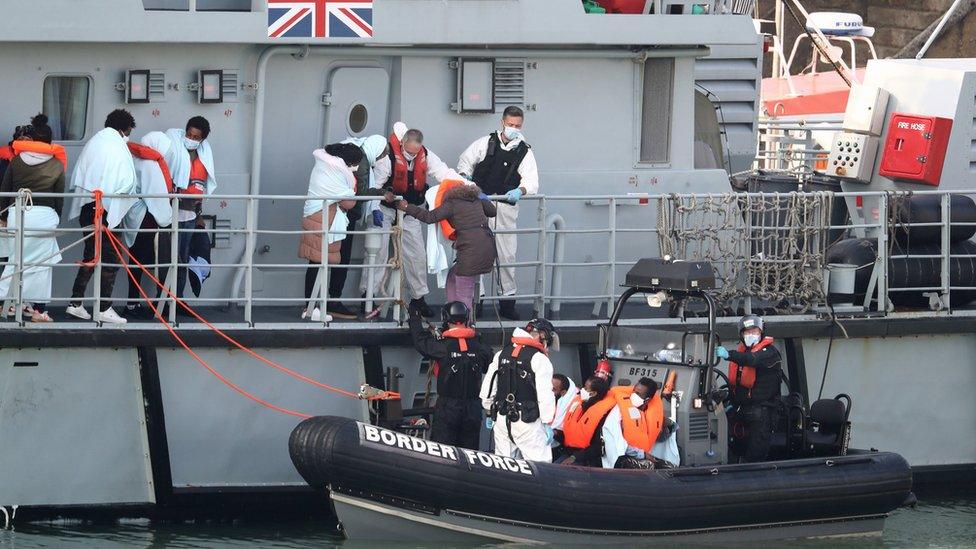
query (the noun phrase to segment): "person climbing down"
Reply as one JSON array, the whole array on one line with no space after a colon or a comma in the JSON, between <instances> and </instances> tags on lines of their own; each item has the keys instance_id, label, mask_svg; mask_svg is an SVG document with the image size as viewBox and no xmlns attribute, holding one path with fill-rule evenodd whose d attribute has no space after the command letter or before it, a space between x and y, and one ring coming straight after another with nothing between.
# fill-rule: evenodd
<instances>
[{"instance_id":1,"label":"person climbing down","mask_svg":"<svg viewBox=\"0 0 976 549\"><path fill-rule=\"evenodd\" d=\"M457 182L454 187L446 191L444 199L439 207L429 210L403 200L396 203L397 209L404 211L406 215L428 224L447 221L455 232L454 248L456 252L455 261L448 274L445 288L448 301L461 301L470 311L472 308L477 277L491 271L496 257L496 249L493 234L488 226L488 219L496 215L496 206L484 196L476 186ZM388 202L392 202L395 196L388 192L385 198ZM446 180L442 185L451 184Z\"/></svg>"}]
</instances>

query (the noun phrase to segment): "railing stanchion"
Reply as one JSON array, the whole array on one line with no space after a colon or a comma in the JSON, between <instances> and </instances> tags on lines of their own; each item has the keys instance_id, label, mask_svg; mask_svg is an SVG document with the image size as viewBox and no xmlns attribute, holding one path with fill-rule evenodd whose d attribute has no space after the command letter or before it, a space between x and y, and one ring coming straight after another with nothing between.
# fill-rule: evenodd
<instances>
[{"instance_id":1,"label":"railing stanchion","mask_svg":"<svg viewBox=\"0 0 976 549\"><path fill-rule=\"evenodd\" d=\"M329 221L329 205L323 205L322 216L323 220L322 224L320 248L321 260L320 269L318 277L320 284L318 290L318 300L320 304L321 320L324 326L328 326L328 291L330 274L329 253L329 244L331 223ZM339 213L339 203L335 201L336 215Z\"/></svg>"},{"instance_id":2,"label":"railing stanchion","mask_svg":"<svg viewBox=\"0 0 976 549\"><path fill-rule=\"evenodd\" d=\"M23 257L24 237L24 224L23 195L19 193L15 199L15 217L17 225L15 235L16 239L15 241L17 260L15 267L16 269L12 282L14 286L16 299L15 308L15 321L19 324L23 325L23 277L24 261Z\"/></svg>"},{"instance_id":3,"label":"railing stanchion","mask_svg":"<svg viewBox=\"0 0 976 549\"><path fill-rule=\"evenodd\" d=\"M171 217L170 236L170 268L167 274L165 283L167 290L175 296L178 288L179 272L178 268L179 250L179 199L176 197L171 197L171 209L172 213ZM177 307L178 307L175 297L171 297L167 294L164 299L169 306L167 315L170 323L173 324L176 322Z\"/></svg>"},{"instance_id":4,"label":"railing stanchion","mask_svg":"<svg viewBox=\"0 0 976 549\"><path fill-rule=\"evenodd\" d=\"M610 242L608 253L609 269L609 277L607 286L609 295L607 305L607 313L608 317L612 312L614 307L616 272L616 228L617 206L616 198L611 197L609 202L610 208L609 214L610 232L609 238Z\"/></svg>"},{"instance_id":5,"label":"railing stanchion","mask_svg":"<svg viewBox=\"0 0 976 549\"><path fill-rule=\"evenodd\" d=\"M537 295L534 308L536 317L545 317L547 313L546 310L546 271L545 267L548 247L547 242L548 227L546 221L546 206L545 197L538 198L537 213L539 226L538 259L538 264L536 270L536 283L535 292Z\"/></svg>"},{"instance_id":6,"label":"railing stanchion","mask_svg":"<svg viewBox=\"0 0 976 549\"><path fill-rule=\"evenodd\" d=\"M951 202L949 193L941 195L941 212L942 216L941 237L941 278L942 294L940 297L943 307L951 311L951 305L950 301L951 293L950 260L951 250Z\"/></svg>"},{"instance_id":7,"label":"railing stanchion","mask_svg":"<svg viewBox=\"0 0 976 549\"><path fill-rule=\"evenodd\" d=\"M101 280L104 258L105 255L111 247L102 246L98 259L94 267L93 278L94 305L92 313L92 317L96 323L101 323ZM102 234L92 234L94 240L93 244L96 250L99 245L98 241L102 238ZM108 230L106 224L102 221L102 231ZM96 206L95 210L97 213L98 209Z\"/></svg>"},{"instance_id":8,"label":"railing stanchion","mask_svg":"<svg viewBox=\"0 0 976 549\"><path fill-rule=\"evenodd\" d=\"M395 210L397 225L400 231L395 231L391 235L391 239L396 238L395 247L399 261L399 265L393 273L394 278L393 293L394 291L393 313L393 320L402 326L402 310L401 303L403 303L403 294L404 278L402 273L403 267L402 231L404 216L403 212L399 210Z\"/></svg>"},{"instance_id":9,"label":"railing stanchion","mask_svg":"<svg viewBox=\"0 0 976 549\"><path fill-rule=\"evenodd\" d=\"M878 279L878 311L886 313L888 309L889 298L888 293L888 278L889 264L888 255L889 229L889 194L883 194L879 196L879 217L878 221L880 229L878 232L878 253L877 255L881 270Z\"/></svg>"},{"instance_id":10,"label":"railing stanchion","mask_svg":"<svg viewBox=\"0 0 976 549\"><path fill-rule=\"evenodd\" d=\"M245 227L245 235L246 241L244 259L245 257L245 304L244 319L247 324L252 327L254 326L253 317L253 281L254 275L253 271L254 255L256 243L255 225L256 213L256 203L254 198L250 196L247 200Z\"/></svg>"}]
</instances>

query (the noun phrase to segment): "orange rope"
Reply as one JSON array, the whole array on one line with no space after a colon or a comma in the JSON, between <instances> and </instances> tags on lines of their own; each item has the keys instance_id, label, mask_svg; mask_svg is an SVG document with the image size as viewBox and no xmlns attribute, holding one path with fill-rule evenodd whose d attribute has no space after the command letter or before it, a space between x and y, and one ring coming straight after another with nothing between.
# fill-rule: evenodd
<instances>
[{"instance_id":1,"label":"orange rope","mask_svg":"<svg viewBox=\"0 0 976 549\"><path fill-rule=\"evenodd\" d=\"M201 316L187 304L177 297L143 265L121 244L113 233L106 231L110 242L125 265L127 271L131 277L130 269L119 250L119 246L129 261L136 264L142 271L146 275L171 298L198 320L231 344L256 359L292 377L320 388L327 390L352 398L359 398L358 394L317 381L281 365L265 357L246 347L209 322ZM178 337L167 322L159 313L146 294L142 292L140 287L140 294L150 305L155 315L189 352L193 353ZM385 392L380 396L370 397L366 400L400 399L399 393L391 392Z\"/></svg>"},{"instance_id":2,"label":"orange rope","mask_svg":"<svg viewBox=\"0 0 976 549\"><path fill-rule=\"evenodd\" d=\"M104 208L102 202L103 191L96 189L93 193L95 206L94 207L93 233L94 243L94 255L91 261L80 261L79 265L87 267L94 267L100 262L102 246L100 235L103 231L103 224L102 220L104 213ZM111 235L111 231L105 231L106 233Z\"/></svg>"},{"instance_id":3,"label":"orange rope","mask_svg":"<svg viewBox=\"0 0 976 549\"><path fill-rule=\"evenodd\" d=\"M270 409L292 416L307 419L313 416L272 404L250 393L234 383L215 370L192 349L175 331L169 324L163 321L163 324L175 340L202 366L223 383L238 393L255 402ZM126 265L125 269L131 283L136 286L141 296L147 303L156 317L162 320L161 315L155 305L138 282L130 269ZM112 233L108 232L110 243L120 258L119 244ZM149 272L140 265L144 272Z\"/></svg>"}]
</instances>

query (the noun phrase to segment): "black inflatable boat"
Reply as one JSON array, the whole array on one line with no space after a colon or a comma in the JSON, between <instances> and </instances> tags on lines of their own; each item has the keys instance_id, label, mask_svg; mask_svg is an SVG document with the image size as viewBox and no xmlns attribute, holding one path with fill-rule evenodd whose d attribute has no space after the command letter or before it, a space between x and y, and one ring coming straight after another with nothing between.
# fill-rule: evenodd
<instances>
[{"instance_id":1,"label":"black inflatable boat","mask_svg":"<svg viewBox=\"0 0 976 549\"><path fill-rule=\"evenodd\" d=\"M329 491L344 533L350 538L425 541L481 541L583 543L636 543L650 539L675 537L684 540L752 540L880 533L887 515L911 497L911 472L906 460L894 453L877 452L742 465L725 465L657 470L607 470L529 462L438 444L346 418L326 416L309 419L297 426L290 438L290 455L298 471L312 487Z\"/></svg>"}]
</instances>

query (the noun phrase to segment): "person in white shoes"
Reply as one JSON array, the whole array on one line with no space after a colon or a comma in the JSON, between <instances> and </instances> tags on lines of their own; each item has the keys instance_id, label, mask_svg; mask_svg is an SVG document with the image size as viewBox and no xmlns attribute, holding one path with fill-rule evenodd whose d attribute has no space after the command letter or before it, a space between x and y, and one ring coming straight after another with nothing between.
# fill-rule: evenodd
<instances>
[{"instance_id":1,"label":"person in white shoes","mask_svg":"<svg viewBox=\"0 0 976 549\"><path fill-rule=\"evenodd\" d=\"M137 181L135 167L127 142L136 122L127 110L117 109L107 116L104 129L95 134L87 143L81 153L71 179L71 185L76 193L69 218L78 218L80 226L86 229L94 224L95 212L94 191L100 190L105 194L129 194L135 190ZM102 234L101 256L100 307L96 320L104 323L123 324L128 321L113 310L111 298L118 269L107 265L120 263L107 235ZM72 297L66 310L68 315L84 320L92 318L82 303L88 283L94 272L94 267L82 265L78 270L72 289ZM106 231L118 226L134 202L133 199L103 198L104 212L101 220ZM90 261L94 258L95 238L87 238L84 248L84 261Z\"/></svg>"}]
</instances>

